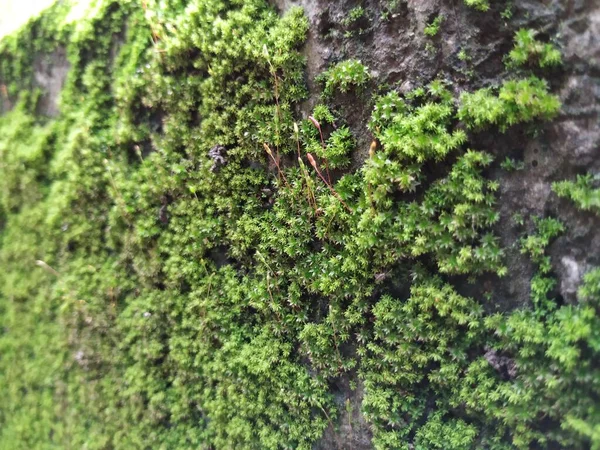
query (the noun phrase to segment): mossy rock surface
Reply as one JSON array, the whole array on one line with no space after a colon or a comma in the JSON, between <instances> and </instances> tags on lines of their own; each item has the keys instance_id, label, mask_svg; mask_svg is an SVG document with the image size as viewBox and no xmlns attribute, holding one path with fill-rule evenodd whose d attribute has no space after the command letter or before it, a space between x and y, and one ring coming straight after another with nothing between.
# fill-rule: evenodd
<instances>
[{"instance_id":1,"label":"mossy rock surface","mask_svg":"<svg viewBox=\"0 0 600 450\"><path fill-rule=\"evenodd\" d=\"M404 1L172 0L123 1L96 0L81 18L73 21L69 2L59 2L0 44L0 449L578 449L600 448L600 222L597 209L600 166L598 8L593 2Z\"/></svg>"}]
</instances>

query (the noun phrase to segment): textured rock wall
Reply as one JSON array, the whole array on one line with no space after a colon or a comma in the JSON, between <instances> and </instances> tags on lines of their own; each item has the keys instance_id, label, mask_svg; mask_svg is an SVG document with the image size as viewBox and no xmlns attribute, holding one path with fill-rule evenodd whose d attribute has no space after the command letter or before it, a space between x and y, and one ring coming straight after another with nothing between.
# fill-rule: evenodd
<instances>
[{"instance_id":1,"label":"textured rock wall","mask_svg":"<svg viewBox=\"0 0 600 450\"><path fill-rule=\"evenodd\" d=\"M537 215L558 217L567 224L567 230L550 248L560 301L573 303L583 273L600 263L600 224L597 215L577 209L569 200L559 198L552 192L551 183L588 172L600 175L600 3L593 0L516 1L510 4L512 15L509 21L500 16L508 4L492 1L492 9L486 13L477 12L458 1L423 0L381 1L273 0L282 12L295 5L303 6L310 21L310 29L305 51L307 62L307 77L312 93L316 92L313 79L331 64L350 58L357 58L370 68L374 81L361 97L338 95L334 101L347 119L363 150L356 158L364 158L372 138L366 127L371 109L368 99L382 86L398 86L401 93L440 77L450 82L454 93L490 86L499 82L504 71L503 57L511 49L514 32L523 27L536 29L559 46L563 55L563 67L544 75L551 82L551 89L559 94L563 107L558 119L533 131L525 126L513 128L502 135L481 134L475 137L473 148L494 153L498 164L507 156L525 161L524 171L508 172L500 169L497 163L488 174L501 182L498 200L502 218L496 228L506 252L510 276L500 280L491 277L476 286L458 281L463 293L473 295L489 294L487 307L491 310L506 310L529 302L530 282L534 269L529 260L519 252L518 241L524 230L514 226L513 216L516 212L524 217ZM352 392L343 380L338 385L338 403L352 397L352 413L340 421L338 431L329 430L318 448L371 449L369 429L359 412L361 391ZM424 29L438 14L444 17L440 31L433 39L424 34ZM349 28L342 23L355 6L362 6L367 13ZM314 94L302 110L306 116L318 99ZM471 59L464 62L458 57L462 49Z\"/></svg>"},{"instance_id":2,"label":"textured rock wall","mask_svg":"<svg viewBox=\"0 0 600 450\"><path fill-rule=\"evenodd\" d=\"M349 59L358 59L368 67L373 78L364 89L334 96L331 102L350 127L359 144L352 156L354 169L363 165L373 138L367 128L375 95L394 89L406 93L437 78L444 79L455 96L484 87L498 85L507 75L503 57L512 49L514 32L521 27L539 30L543 40L554 42L562 51L563 63L559 68L544 71L543 76L550 81L551 91L560 95L562 111L554 121L539 125L518 125L501 134L483 132L470 134L470 146L476 150L485 150L495 156L495 162L486 172L486 176L499 181L498 204L500 219L493 230L501 237L510 276L482 275L475 284L460 276L449 277L459 292L482 301L487 311L507 311L530 303L530 282L536 268L520 251L519 238L533 231L531 220L520 226L515 223L515 215L558 217L566 226L566 231L550 246L554 274L558 279L555 296L560 304L575 303L582 276L591 268L600 265L600 225L598 216L576 208L571 201L559 198L552 190L551 184L584 173L600 174L600 4L596 1L537 1L493 2L490 12L482 13L466 6L462 1L404 0L379 1L271 0L282 13L294 6L302 6L310 24L304 52L307 61L306 80L311 95L296 111L305 119L320 100L321 88L314 79L332 64ZM315 449L372 449L371 427L361 413L364 386L350 387L359 377L351 370L339 377L332 377L331 386L340 413L336 424L329 427ZM58 98L70 68L64 51L59 49L34 60L33 87L43 91L36 113L56 117L60 109ZM484 357L495 371L514 377L515 364L512 359L492 349L485 349ZM166 227L169 223L169 199L163 195L150 214ZM226 246L220 245L207 252L217 268L231 264ZM429 162L425 167L431 179L447 174L452 164L451 160L440 163ZM506 156L524 162L524 169L516 171L502 170L500 165ZM431 38L424 33L425 27L439 16L444 17L439 32ZM208 153L215 163L222 163L225 147L216 144ZM162 111L157 110L148 115L153 133L161 127ZM408 286L390 283L388 287L401 298L406 298ZM15 101L1 93L0 111L9 110ZM364 15L351 22L346 19L356 6L364 7ZM85 354L78 350L73 359L88 370ZM344 350L350 355L354 351L349 344ZM140 159L152 152L143 150Z\"/></svg>"}]
</instances>

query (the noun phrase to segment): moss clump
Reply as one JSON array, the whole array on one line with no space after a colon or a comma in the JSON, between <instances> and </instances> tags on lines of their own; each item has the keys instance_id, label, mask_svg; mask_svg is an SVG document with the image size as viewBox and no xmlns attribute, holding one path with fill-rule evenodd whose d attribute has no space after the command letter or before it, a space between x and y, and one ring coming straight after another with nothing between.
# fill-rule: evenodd
<instances>
[{"instance_id":1,"label":"moss clump","mask_svg":"<svg viewBox=\"0 0 600 450\"><path fill-rule=\"evenodd\" d=\"M490 8L489 1L487 0L464 0L464 3L468 6L482 12L488 11Z\"/></svg>"},{"instance_id":2,"label":"moss clump","mask_svg":"<svg viewBox=\"0 0 600 450\"><path fill-rule=\"evenodd\" d=\"M433 37L437 35L440 29L440 27L445 17L441 16L437 16L433 21L424 28L424 34L430 37Z\"/></svg>"},{"instance_id":3,"label":"moss clump","mask_svg":"<svg viewBox=\"0 0 600 450\"><path fill-rule=\"evenodd\" d=\"M370 126L387 150L394 151L405 158L414 160L421 163L429 159L441 160L450 152L457 149L466 142L466 136L463 130L448 130L454 115L452 98L440 82L433 82L430 86L430 96L420 104L416 106L410 106L403 104L399 98L395 98L393 93L381 99L375 106L377 112Z\"/></svg>"},{"instance_id":4,"label":"moss clump","mask_svg":"<svg viewBox=\"0 0 600 450\"><path fill-rule=\"evenodd\" d=\"M556 116L561 106L557 96L549 93L546 81L535 77L525 79L507 81L502 84L496 96L491 89L482 89L472 93L465 93L461 95L458 116L463 121L471 128L479 128L491 125L496 125L502 130L521 122L530 122L534 120L550 120Z\"/></svg>"},{"instance_id":5,"label":"moss clump","mask_svg":"<svg viewBox=\"0 0 600 450\"><path fill-rule=\"evenodd\" d=\"M547 81L531 74L528 78L506 80L497 89L489 88L481 89L472 93L463 93L460 97L458 116L469 128L481 128L491 125L498 126L503 132L509 127L521 122L531 122L535 120L550 120L557 116L560 109L560 102L557 96L549 93ZM551 45L541 43L535 39L535 31L522 29L515 34L515 46L507 56L514 66L522 65L533 59L538 58L541 67L560 64L560 52Z\"/></svg>"},{"instance_id":6,"label":"moss clump","mask_svg":"<svg viewBox=\"0 0 600 450\"><path fill-rule=\"evenodd\" d=\"M364 413L374 425L374 444L376 448L409 448L410 436L415 435L414 443L427 443L428 448L469 449L473 448L526 449L538 445L544 448L554 442L569 448L585 448L589 439L597 441L594 429L598 412L594 400L583 393L597 390L584 380L599 376L593 362L599 350L595 331L598 320L598 269L587 274L580 295L580 303L547 309L543 313L525 310L486 316L477 302L459 295L439 279L420 279L412 286L410 298L406 302L386 296L373 307L375 321L372 338L361 348L363 377L365 381ZM544 414L546 424L538 419Z\"/></svg>"},{"instance_id":7,"label":"moss clump","mask_svg":"<svg viewBox=\"0 0 600 450\"><path fill-rule=\"evenodd\" d=\"M333 95L336 90L346 94L352 87L360 87L365 85L370 78L370 75L367 67L357 60L347 60L336 64L331 67L318 78L324 85L324 95L329 96Z\"/></svg>"},{"instance_id":8,"label":"moss clump","mask_svg":"<svg viewBox=\"0 0 600 450\"><path fill-rule=\"evenodd\" d=\"M532 29L521 29L516 32L514 39L515 45L508 56L510 63L516 66L520 66L530 62L539 64L541 68L552 66L556 66L561 64L561 55L559 50L549 43L543 43L536 39L536 31Z\"/></svg>"},{"instance_id":9,"label":"moss clump","mask_svg":"<svg viewBox=\"0 0 600 450\"><path fill-rule=\"evenodd\" d=\"M349 11L346 17L343 18L341 22L344 27L347 28L351 27L354 24L364 17L366 13L365 9L361 6L356 6Z\"/></svg>"},{"instance_id":10,"label":"moss clump","mask_svg":"<svg viewBox=\"0 0 600 450\"><path fill-rule=\"evenodd\" d=\"M556 194L562 197L571 199L580 209L587 210L600 214L600 188L594 188L594 177L590 174L586 175L578 175L575 181L567 181L555 182L552 187Z\"/></svg>"},{"instance_id":11,"label":"moss clump","mask_svg":"<svg viewBox=\"0 0 600 450\"><path fill-rule=\"evenodd\" d=\"M309 118L303 121L300 126L302 136L298 135L298 145L297 149L299 158L304 153L310 153L317 156L322 159L327 171L330 167L333 169L344 168L350 163L350 155L356 148L355 140L348 126L337 126L335 117L328 107L322 104L318 104Z\"/></svg>"},{"instance_id":12,"label":"moss clump","mask_svg":"<svg viewBox=\"0 0 600 450\"><path fill-rule=\"evenodd\" d=\"M281 19L263 1L225 3L220 1L148 3L146 11L135 2L102 1L84 21L61 28L63 13L59 5L28 26L29 30L3 43L2 55L10 55L11 65L2 65L1 79L8 82L22 78L15 62L31 67L31 56L14 44L30 40L31 30L52 23L51 31L60 27L59 40L41 34L46 46L34 46L38 52L66 43L71 69L62 97L61 116L43 125L33 114L35 99L23 93L15 109L0 120L2 208L7 212L0 259L10 270L2 275L2 388L1 441L11 448L61 447L180 448L209 445L218 447L308 448L334 416L324 381L301 364L292 340L261 324L261 319L235 323L255 309L245 292L264 288L264 282L244 277L228 265L220 268L210 255L225 239L224 218L230 214L234 224L244 208L262 208L259 191L269 182L266 167L252 168L247 163L251 156L264 163L259 147L265 142L284 153L294 148L285 138L291 129L291 106L306 94L301 82L304 62L297 50L306 33L306 20L297 8ZM223 150L223 162L214 172L209 150L218 144ZM35 265L36 258L44 262L47 272ZM31 364L16 364L34 354Z\"/></svg>"}]
</instances>

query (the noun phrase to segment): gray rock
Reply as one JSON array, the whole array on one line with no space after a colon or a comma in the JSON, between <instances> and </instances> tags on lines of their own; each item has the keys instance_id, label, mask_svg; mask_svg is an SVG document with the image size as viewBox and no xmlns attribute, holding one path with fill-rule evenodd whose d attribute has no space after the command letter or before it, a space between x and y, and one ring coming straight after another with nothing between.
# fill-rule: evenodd
<instances>
[{"instance_id":1,"label":"gray rock","mask_svg":"<svg viewBox=\"0 0 600 450\"><path fill-rule=\"evenodd\" d=\"M562 273L560 289L562 296L566 299L573 299L577 292L577 289L580 285L583 269L575 259L569 256L563 256L560 261L562 270Z\"/></svg>"},{"instance_id":2,"label":"gray rock","mask_svg":"<svg viewBox=\"0 0 600 450\"><path fill-rule=\"evenodd\" d=\"M38 55L34 61L34 80L37 87L41 88L43 94L38 104L37 111L40 114L53 117L57 116L59 112L59 101L60 93L64 85L70 66L67 60L65 48L59 48L48 55Z\"/></svg>"}]
</instances>

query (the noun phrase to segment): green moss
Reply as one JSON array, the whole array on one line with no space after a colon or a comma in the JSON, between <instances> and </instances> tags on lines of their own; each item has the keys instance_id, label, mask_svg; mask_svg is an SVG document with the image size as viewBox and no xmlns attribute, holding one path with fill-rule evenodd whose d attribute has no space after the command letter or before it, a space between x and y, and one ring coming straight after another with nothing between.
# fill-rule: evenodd
<instances>
[{"instance_id":1,"label":"green moss","mask_svg":"<svg viewBox=\"0 0 600 450\"><path fill-rule=\"evenodd\" d=\"M310 448L340 416L331 384L356 372L364 382L363 412L373 428L376 448L526 448L530 445L581 448L595 436L596 388L587 381L595 376L597 275L588 275L579 305L545 307L552 283L545 248L561 227L551 219L539 220L537 233L522 240L524 250L540 268L540 277L532 281L533 305L507 314L488 315L479 301L460 295L449 282L455 275L508 274L499 240L493 232L500 217L495 207L498 182L484 177L493 157L484 151L469 149L467 128L496 124L501 130L517 123L553 117L559 106L541 78L506 81L498 91L467 92L459 104L445 82L435 81L402 96L392 91L376 99L369 126L375 139L364 163L354 132L334 105L317 104L309 118L301 121L295 112L307 95L301 49L309 25L301 10L294 7L282 18L263 0L149 1L145 3L103 0L80 22L65 25L66 8L59 4L0 45L0 75L14 108L0 118L0 376L0 447L13 449L50 448ZM64 45L71 66L56 119L35 114L39 94L32 90L32 61ZM365 86L371 75L362 63L351 59L332 66L322 77L325 97ZM490 349L516 363L517 376L498 369L484 357ZM390 290L410 285L410 298L392 298ZM557 426L546 434L546 420Z\"/></svg>"},{"instance_id":2,"label":"green moss","mask_svg":"<svg viewBox=\"0 0 600 450\"><path fill-rule=\"evenodd\" d=\"M468 362L465 354L481 330L481 307L471 300L460 296L438 279L431 279L415 284L411 289L411 295L406 303L390 297L383 297L373 308L375 321L372 339L360 350L363 354L362 374L365 384L364 414L374 425L374 443L376 448L410 448L408 436L415 431L422 446L426 442L434 448L441 444L444 434L444 426L433 426L434 420L438 421L449 412L441 406L427 424L419 428L419 422L428 416L428 397L439 405L445 403L455 384L464 376L463 372ZM474 433L471 429L462 439ZM454 448L470 448L462 445Z\"/></svg>"},{"instance_id":3,"label":"green moss","mask_svg":"<svg viewBox=\"0 0 600 450\"><path fill-rule=\"evenodd\" d=\"M441 25L445 17L441 16L437 16L433 21L424 28L424 32L426 36L432 37L436 36L438 33Z\"/></svg>"},{"instance_id":4,"label":"green moss","mask_svg":"<svg viewBox=\"0 0 600 450\"><path fill-rule=\"evenodd\" d=\"M519 161L509 157L506 157L504 161L501 163L501 167L505 170L510 172L515 171L523 170L525 166L525 164L523 161Z\"/></svg>"},{"instance_id":5,"label":"green moss","mask_svg":"<svg viewBox=\"0 0 600 450\"><path fill-rule=\"evenodd\" d=\"M505 9L500 13L500 17L506 21L508 21L513 17L514 13L514 5L512 2L508 2L506 5Z\"/></svg>"},{"instance_id":6,"label":"green moss","mask_svg":"<svg viewBox=\"0 0 600 450\"><path fill-rule=\"evenodd\" d=\"M348 127L345 127L336 129L332 132L328 140L325 148L320 148L315 153L329 161L330 166L333 168L338 168L346 166L349 162L349 156L355 145L352 135Z\"/></svg>"},{"instance_id":7,"label":"green moss","mask_svg":"<svg viewBox=\"0 0 600 450\"><path fill-rule=\"evenodd\" d=\"M22 205L43 199L47 193L48 185L42 181L48 176L47 167L52 150L54 135L53 124L39 124L27 111L30 102L35 100L24 94L11 114L0 118L0 159L3 163L3 176L0 182L0 190L3 206L8 211L18 211Z\"/></svg>"},{"instance_id":8,"label":"green moss","mask_svg":"<svg viewBox=\"0 0 600 450\"><path fill-rule=\"evenodd\" d=\"M535 62L541 67L555 66L561 64L561 56L560 51L551 44L538 41L535 37L537 33L532 29L521 29L516 32L514 39L515 43L513 50L509 53L508 58L511 65L520 66L530 62Z\"/></svg>"},{"instance_id":9,"label":"green moss","mask_svg":"<svg viewBox=\"0 0 600 450\"><path fill-rule=\"evenodd\" d=\"M505 81L500 87L497 96L492 89L482 89L472 93L465 93L461 95L458 117L471 128L479 128L491 125L496 125L502 130L521 122L530 122L534 120L550 120L558 114L560 107L560 103L557 96L549 93L546 81L535 77L525 79Z\"/></svg>"},{"instance_id":10,"label":"green moss","mask_svg":"<svg viewBox=\"0 0 600 450\"><path fill-rule=\"evenodd\" d=\"M334 416L324 381L311 375L299 360L292 341L249 322L241 326L234 323L250 305L240 291L264 286L264 281L243 281L232 269L216 269L208 254L225 239L222 218L211 219L214 211L238 210L240 197L248 199L267 182L267 171L244 168L246 157L259 155L263 141L288 152L294 147L281 145L291 127L290 106L306 94L301 82L304 62L296 49L305 37L306 21L298 8L281 19L263 2L246 2L230 5L217 1L189 5L168 4L170 26L133 4L102 1L93 16L64 31L71 68L62 99L61 117L46 125L38 125L31 114L36 100L23 97L14 110L1 119L2 205L10 213L3 233L2 262L14 268L2 277L2 298L10 302L2 316L4 333L0 339L9 356L1 361L17 369L5 373L0 440L11 448L36 448L48 442L56 446L143 448L177 448L206 445L309 448ZM216 144L227 146L224 167L211 172L208 150ZM38 27L51 18L58 28L62 16L53 10L30 26ZM30 66L30 55L14 51L9 40L3 49ZM29 352L38 355L29 367L14 365ZM205 301L212 306L205 322L195 320ZM1 72L2 80L18 79L14 64ZM35 47L38 52L62 43L43 36L47 46ZM59 274L59 278L34 264L37 258ZM199 128L189 119L195 114L203 119ZM36 335L22 344L19 336ZM198 268L211 276L196 277ZM149 4L149 11L158 12L158 5ZM190 59L191 47L201 50ZM35 322L47 324L35 331ZM47 306L38 312L44 298Z\"/></svg>"},{"instance_id":11,"label":"green moss","mask_svg":"<svg viewBox=\"0 0 600 450\"><path fill-rule=\"evenodd\" d=\"M541 219L534 216L534 223L536 228L536 232L521 239L521 252L528 255L534 263L538 265L538 272L533 278L531 282L531 297L534 304L542 311L554 308L554 303L548 300L548 295L554 288L556 283L555 279L549 276L551 269L551 261L549 256L545 255L545 249L550 244L551 240L564 231L564 227L562 223L556 219L550 218Z\"/></svg>"},{"instance_id":12,"label":"green moss","mask_svg":"<svg viewBox=\"0 0 600 450\"><path fill-rule=\"evenodd\" d=\"M365 85L370 78L369 70L359 60L347 60L336 64L331 67L318 78L324 84L324 93L327 97L333 95L336 90L344 93L348 92L353 87L360 87Z\"/></svg>"},{"instance_id":13,"label":"green moss","mask_svg":"<svg viewBox=\"0 0 600 450\"><path fill-rule=\"evenodd\" d=\"M464 62L468 62L472 60L472 58L467 52L465 49L461 49L457 56L459 60Z\"/></svg>"},{"instance_id":14,"label":"green moss","mask_svg":"<svg viewBox=\"0 0 600 450\"><path fill-rule=\"evenodd\" d=\"M402 156L420 163L428 159L441 160L450 152L460 147L466 140L466 134L461 130L448 130L453 117L454 111L451 97L444 88L440 87L439 91L435 89L430 89L432 95L422 104L414 107L402 105L400 101L388 96L381 99L376 106L376 114L372 122L371 127L386 149L397 153ZM385 117L392 114L392 109L395 113L389 120ZM382 120L390 124L383 128ZM439 84L435 83L431 87L437 88Z\"/></svg>"},{"instance_id":15,"label":"green moss","mask_svg":"<svg viewBox=\"0 0 600 450\"><path fill-rule=\"evenodd\" d=\"M482 12L488 11L490 7L489 2L488 0L464 0L464 3L468 6Z\"/></svg>"},{"instance_id":16,"label":"green moss","mask_svg":"<svg viewBox=\"0 0 600 450\"><path fill-rule=\"evenodd\" d=\"M568 198L572 200L580 209L587 210L597 213L600 213L600 189L594 189L594 177L590 174L585 175L578 175L575 181L567 181L555 182L552 187L555 192L561 197Z\"/></svg>"},{"instance_id":17,"label":"green moss","mask_svg":"<svg viewBox=\"0 0 600 450\"><path fill-rule=\"evenodd\" d=\"M366 13L365 9L361 6L356 6L349 11L347 16L342 20L342 24L345 27L349 27L359 20L364 17Z\"/></svg>"},{"instance_id":18,"label":"green moss","mask_svg":"<svg viewBox=\"0 0 600 450\"><path fill-rule=\"evenodd\" d=\"M548 446L552 441L569 448L584 448L590 437L595 443L594 424L598 413L593 399L582 400L584 391L594 389L583 379L598 376L593 361L599 349L594 325L598 320L598 274L596 270L586 275L580 304L559 307L544 317L526 309L486 317L478 303L459 295L448 285L438 279L416 282L407 301L384 297L374 307L375 324L372 338L360 349L366 396L363 404L365 415L374 425L374 443L376 448L408 448L409 436L414 432L416 444L428 448L529 448L533 445ZM592 349L589 354L583 355L582 348ZM546 424L539 420L543 410Z\"/></svg>"}]
</instances>

